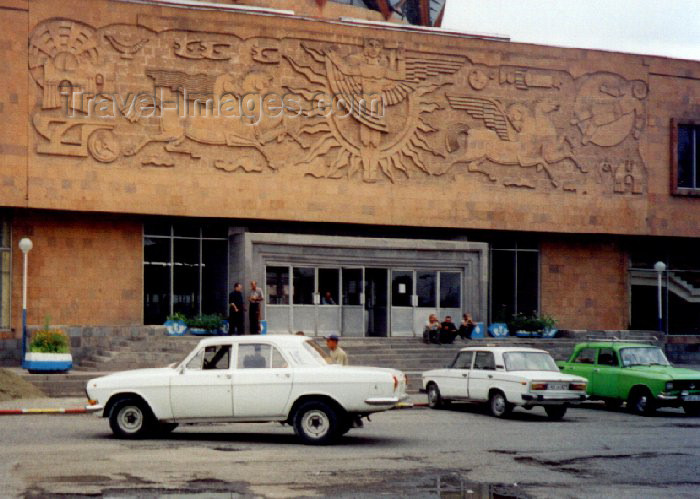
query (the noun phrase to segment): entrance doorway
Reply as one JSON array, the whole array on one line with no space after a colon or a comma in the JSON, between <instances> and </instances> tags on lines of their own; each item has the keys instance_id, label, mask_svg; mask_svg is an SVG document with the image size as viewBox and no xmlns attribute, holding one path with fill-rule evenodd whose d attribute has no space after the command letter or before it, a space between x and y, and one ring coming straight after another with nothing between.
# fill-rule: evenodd
<instances>
[{"instance_id":1,"label":"entrance doorway","mask_svg":"<svg viewBox=\"0 0 700 499\"><path fill-rule=\"evenodd\" d=\"M388 302L388 269L384 268L365 268L365 307L367 323L366 328L367 336L384 337L388 336L388 319L387 314L388 310L387 306Z\"/></svg>"}]
</instances>

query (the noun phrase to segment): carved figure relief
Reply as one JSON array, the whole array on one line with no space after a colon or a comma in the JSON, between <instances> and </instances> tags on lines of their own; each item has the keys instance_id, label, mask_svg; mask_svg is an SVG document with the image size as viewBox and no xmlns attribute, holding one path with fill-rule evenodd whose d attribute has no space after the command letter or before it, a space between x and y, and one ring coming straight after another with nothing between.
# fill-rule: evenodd
<instances>
[{"instance_id":1,"label":"carved figure relief","mask_svg":"<svg viewBox=\"0 0 700 499\"><path fill-rule=\"evenodd\" d=\"M150 18L140 25L116 24L97 28L68 19L50 19L37 24L29 38L29 70L38 87L33 119L37 153L92 162L103 167L166 168L207 167L217 174L229 176L286 174L358 182L404 182L458 175L491 189L556 190L570 193L591 191L628 196L644 193L647 182L646 166L639 152L639 139L644 132L648 85L607 71L574 78L564 70L506 65L474 64L468 55L432 54L393 42L376 39L346 39L336 43L295 38L239 37L229 28L217 33L179 29L165 18Z\"/></svg>"},{"instance_id":2,"label":"carved figure relief","mask_svg":"<svg viewBox=\"0 0 700 499\"><path fill-rule=\"evenodd\" d=\"M617 75L606 73L602 73L586 78L583 82L577 96L574 107L575 117L571 120L571 124L578 126L582 134L582 145L591 142L597 145L609 147L620 144L627 136L631 135L637 140L644 126L644 104L648 91L646 83L638 80L629 82Z\"/></svg>"}]
</instances>

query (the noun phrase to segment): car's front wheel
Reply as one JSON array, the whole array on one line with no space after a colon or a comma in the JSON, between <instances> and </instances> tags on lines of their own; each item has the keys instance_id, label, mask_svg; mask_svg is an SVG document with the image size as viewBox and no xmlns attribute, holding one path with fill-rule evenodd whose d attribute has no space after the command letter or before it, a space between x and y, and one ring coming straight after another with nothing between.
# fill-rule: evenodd
<instances>
[{"instance_id":1,"label":"car's front wheel","mask_svg":"<svg viewBox=\"0 0 700 499\"><path fill-rule=\"evenodd\" d=\"M427 392L428 402L429 407L434 409L438 409L443 407L445 402L442 398L438 386L434 383L430 383L427 388Z\"/></svg>"},{"instance_id":2,"label":"car's front wheel","mask_svg":"<svg viewBox=\"0 0 700 499\"><path fill-rule=\"evenodd\" d=\"M653 415L656 409L656 407L654 399L650 392L646 389L637 389L630 394L627 404L629 411L636 415L647 416Z\"/></svg>"},{"instance_id":3,"label":"car's front wheel","mask_svg":"<svg viewBox=\"0 0 700 499\"><path fill-rule=\"evenodd\" d=\"M301 404L294 414L293 421L293 425L295 432L304 444L322 445L334 442L341 434L344 429L336 410L326 403L321 401L310 401Z\"/></svg>"},{"instance_id":4,"label":"car's front wheel","mask_svg":"<svg viewBox=\"0 0 700 499\"><path fill-rule=\"evenodd\" d=\"M147 405L143 401L136 399L131 398L119 400L115 403L110 411L109 420L110 426L114 434L120 438L142 438L151 432L154 424L151 412Z\"/></svg>"},{"instance_id":5,"label":"car's front wheel","mask_svg":"<svg viewBox=\"0 0 700 499\"><path fill-rule=\"evenodd\" d=\"M499 391L495 391L490 394L489 400L489 410L492 416L500 418L504 417L511 413L513 409L513 405L506 400L505 395Z\"/></svg>"},{"instance_id":6,"label":"car's front wheel","mask_svg":"<svg viewBox=\"0 0 700 499\"><path fill-rule=\"evenodd\" d=\"M545 406L544 408L546 413L549 420L556 421L563 419L567 411L567 406L561 405L555 406Z\"/></svg>"},{"instance_id":7,"label":"car's front wheel","mask_svg":"<svg viewBox=\"0 0 700 499\"><path fill-rule=\"evenodd\" d=\"M683 406L684 412L689 416L700 416L700 403L685 403Z\"/></svg>"}]
</instances>

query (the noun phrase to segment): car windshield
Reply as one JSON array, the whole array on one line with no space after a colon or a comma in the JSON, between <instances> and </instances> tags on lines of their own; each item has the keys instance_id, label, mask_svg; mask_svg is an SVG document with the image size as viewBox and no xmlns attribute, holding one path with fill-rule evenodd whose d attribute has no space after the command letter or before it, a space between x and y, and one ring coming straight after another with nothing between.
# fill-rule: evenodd
<instances>
[{"instance_id":1,"label":"car windshield","mask_svg":"<svg viewBox=\"0 0 700 499\"><path fill-rule=\"evenodd\" d=\"M551 371L558 372L559 370L551 356L544 352L508 352L503 354L506 371Z\"/></svg>"},{"instance_id":2,"label":"car windshield","mask_svg":"<svg viewBox=\"0 0 700 499\"><path fill-rule=\"evenodd\" d=\"M298 366L309 366L313 367L321 365L326 365L331 363L330 357L328 355L314 340L310 339L303 342L301 348L297 350L292 350L289 352Z\"/></svg>"},{"instance_id":3,"label":"car windshield","mask_svg":"<svg viewBox=\"0 0 700 499\"><path fill-rule=\"evenodd\" d=\"M624 366L643 365L659 365L666 366L670 365L661 349L657 347L628 347L620 350L622 362Z\"/></svg>"}]
</instances>

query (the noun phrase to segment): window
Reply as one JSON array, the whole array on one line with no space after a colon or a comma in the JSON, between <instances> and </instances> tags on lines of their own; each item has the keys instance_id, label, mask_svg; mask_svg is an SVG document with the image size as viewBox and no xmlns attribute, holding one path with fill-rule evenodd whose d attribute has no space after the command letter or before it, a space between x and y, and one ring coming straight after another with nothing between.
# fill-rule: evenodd
<instances>
[{"instance_id":1,"label":"window","mask_svg":"<svg viewBox=\"0 0 700 499\"><path fill-rule=\"evenodd\" d=\"M494 354L491 352L476 352L474 364L474 369L491 370L495 370L495 365Z\"/></svg>"},{"instance_id":2,"label":"window","mask_svg":"<svg viewBox=\"0 0 700 499\"><path fill-rule=\"evenodd\" d=\"M434 308L436 305L436 296L437 272L428 272L418 271L416 274L416 294L418 298L418 307Z\"/></svg>"},{"instance_id":3,"label":"window","mask_svg":"<svg viewBox=\"0 0 700 499\"><path fill-rule=\"evenodd\" d=\"M226 370L230 368L230 357L231 345L225 345L223 346L210 346L205 348L205 351L203 365L203 369L209 369Z\"/></svg>"},{"instance_id":4,"label":"window","mask_svg":"<svg viewBox=\"0 0 700 499\"><path fill-rule=\"evenodd\" d=\"M162 324L169 315L177 311L191 317L200 314L225 314L227 310L227 286L228 248L227 230L226 225L186 221L173 223L159 222L144 224L144 324Z\"/></svg>"},{"instance_id":5,"label":"window","mask_svg":"<svg viewBox=\"0 0 700 499\"><path fill-rule=\"evenodd\" d=\"M672 190L675 195L687 195L700 196L700 123L691 122L672 123Z\"/></svg>"},{"instance_id":6,"label":"window","mask_svg":"<svg viewBox=\"0 0 700 499\"><path fill-rule=\"evenodd\" d=\"M10 225L9 220L0 214L0 329L10 329L10 303L11 293L10 264L11 247L10 234Z\"/></svg>"},{"instance_id":7,"label":"window","mask_svg":"<svg viewBox=\"0 0 700 499\"><path fill-rule=\"evenodd\" d=\"M597 364L602 365L613 366L617 367L618 365L617 357L615 351L609 348L604 348L599 351Z\"/></svg>"},{"instance_id":8,"label":"window","mask_svg":"<svg viewBox=\"0 0 700 499\"><path fill-rule=\"evenodd\" d=\"M413 271L392 271L392 307L412 307L413 282Z\"/></svg>"},{"instance_id":9,"label":"window","mask_svg":"<svg viewBox=\"0 0 700 499\"><path fill-rule=\"evenodd\" d=\"M451 368L458 369L471 369L473 354L473 352L460 352L457 356Z\"/></svg>"},{"instance_id":10,"label":"window","mask_svg":"<svg viewBox=\"0 0 700 499\"><path fill-rule=\"evenodd\" d=\"M461 288L461 273L455 272L440 272L440 308L457 308L461 309L461 298L460 294Z\"/></svg>"},{"instance_id":11,"label":"window","mask_svg":"<svg viewBox=\"0 0 700 499\"><path fill-rule=\"evenodd\" d=\"M318 291L320 294L320 305L339 305L339 295L340 273L339 269L326 269L322 268L318 270Z\"/></svg>"},{"instance_id":12,"label":"window","mask_svg":"<svg viewBox=\"0 0 700 499\"><path fill-rule=\"evenodd\" d=\"M315 290L315 268L295 267L293 269L293 303L296 305L314 305L313 297Z\"/></svg>"},{"instance_id":13,"label":"window","mask_svg":"<svg viewBox=\"0 0 700 499\"><path fill-rule=\"evenodd\" d=\"M275 305L285 305L289 304L289 268L285 266L269 266L266 270L267 304Z\"/></svg>"},{"instance_id":14,"label":"window","mask_svg":"<svg viewBox=\"0 0 700 499\"><path fill-rule=\"evenodd\" d=\"M517 314L523 314L528 316L537 314L539 307L539 252L533 245L517 242L493 243L491 250L491 321L496 322L505 322Z\"/></svg>"},{"instance_id":15,"label":"window","mask_svg":"<svg viewBox=\"0 0 700 499\"><path fill-rule=\"evenodd\" d=\"M578 355L574 361L574 363L589 364L594 364L596 356L596 349L592 348L585 348L580 351Z\"/></svg>"},{"instance_id":16,"label":"window","mask_svg":"<svg viewBox=\"0 0 700 499\"><path fill-rule=\"evenodd\" d=\"M237 367L240 369L263 368L287 368L288 364L280 352L274 347L270 345L254 343L252 344L239 344L238 349L238 360Z\"/></svg>"}]
</instances>

